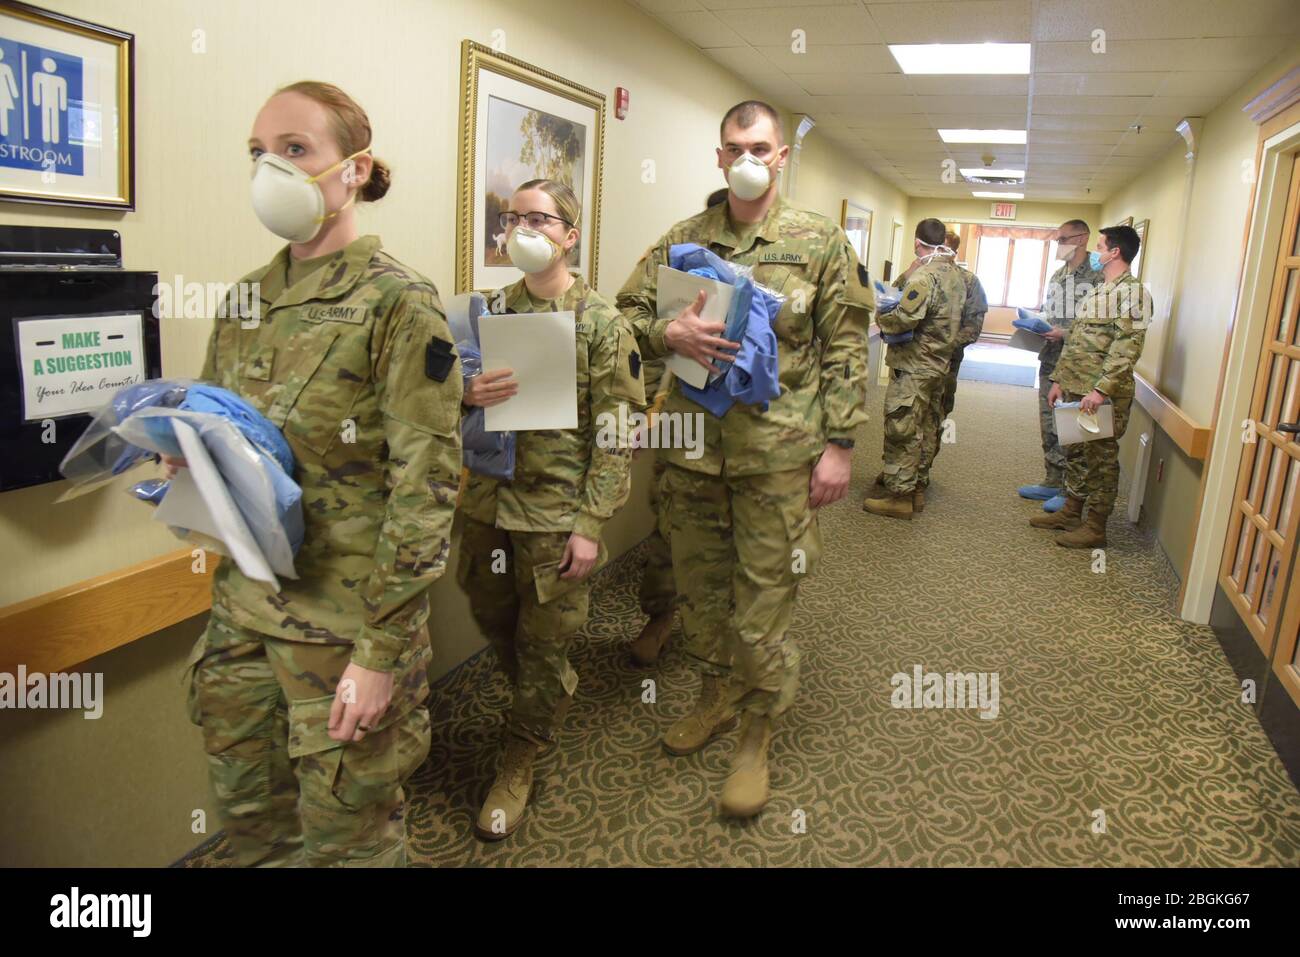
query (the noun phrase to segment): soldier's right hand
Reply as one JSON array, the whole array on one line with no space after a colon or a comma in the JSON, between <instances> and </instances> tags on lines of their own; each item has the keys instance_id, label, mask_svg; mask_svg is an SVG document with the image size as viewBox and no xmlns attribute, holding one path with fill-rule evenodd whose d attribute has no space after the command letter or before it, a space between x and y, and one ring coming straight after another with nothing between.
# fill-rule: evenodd
<instances>
[{"instance_id":1,"label":"soldier's right hand","mask_svg":"<svg viewBox=\"0 0 1300 957\"><path fill-rule=\"evenodd\" d=\"M1062 391L1058 383L1054 382L1049 391L1047 399L1049 408L1053 408L1062 398Z\"/></svg>"},{"instance_id":2,"label":"soldier's right hand","mask_svg":"<svg viewBox=\"0 0 1300 957\"><path fill-rule=\"evenodd\" d=\"M1067 332L1064 328L1054 327L1047 332L1043 334L1044 338L1050 341L1056 342L1060 342L1065 339Z\"/></svg>"},{"instance_id":3,"label":"soldier's right hand","mask_svg":"<svg viewBox=\"0 0 1300 957\"><path fill-rule=\"evenodd\" d=\"M719 334L725 330L725 323L702 320L700 313L707 299L707 293L701 290L694 302L683 310L665 329L664 340L667 347L675 353L692 359L711 371L719 371L712 363L716 361L730 362L741 345L722 338Z\"/></svg>"},{"instance_id":4,"label":"soldier's right hand","mask_svg":"<svg viewBox=\"0 0 1300 957\"><path fill-rule=\"evenodd\" d=\"M169 480L175 477L179 468L187 467L187 463L185 459L181 457L175 457L167 455L160 455L161 461L164 467L165 478Z\"/></svg>"},{"instance_id":5,"label":"soldier's right hand","mask_svg":"<svg viewBox=\"0 0 1300 957\"><path fill-rule=\"evenodd\" d=\"M490 407L501 404L518 393L518 382L513 377L513 369L500 369L482 373L467 380L464 390L463 403L468 406Z\"/></svg>"}]
</instances>

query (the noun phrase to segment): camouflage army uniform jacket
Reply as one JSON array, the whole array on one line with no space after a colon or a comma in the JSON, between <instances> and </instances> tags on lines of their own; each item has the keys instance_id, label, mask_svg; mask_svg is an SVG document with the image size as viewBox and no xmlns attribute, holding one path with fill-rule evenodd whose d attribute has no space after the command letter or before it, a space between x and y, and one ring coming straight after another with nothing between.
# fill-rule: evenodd
<instances>
[{"instance_id":1,"label":"camouflage army uniform jacket","mask_svg":"<svg viewBox=\"0 0 1300 957\"><path fill-rule=\"evenodd\" d=\"M1062 353L1051 378L1067 392L1082 395L1096 389L1110 397L1132 397L1134 393L1134 367L1141 354L1151 311L1150 298L1137 279L1128 271L1112 282L1103 282L1079 305Z\"/></svg>"},{"instance_id":2,"label":"camouflage army uniform jacket","mask_svg":"<svg viewBox=\"0 0 1300 957\"><path fill-rule=\"evenodd\" d=\"M1077 317L1080 305L1094 290L1105 282L1103 274L1092 269L1089 258L1085 257L1081 265L1073 269L1064 263L1049 280L1041 313L1045 319L1057 328L1070 329L1072 317ZM1048 340L1040 350L1039 356L1040 362L1049 372L1057 363L1064 345L1064 340L1057 342Z\"/></svg>"},{"instance_id":3,"label":"camouflage army uniform jacket","mask_svg":"<svg viewBox=\"0 0 1300 957\"><path fill-rule=\"evenodd\" d=\"M503 482L471 472L460 505L468 516L504 530L540 532L575 532L598 542L604 523L626 502L630 489L631 448L626 426L632 413L645 407L640 357L631 327L611 302L577 275L564 295L552 301L534 301L522 279L487 297L491 307L507 313L574 311L576 327L578 428L516 432L516 463L513 481Z\"/></svg>"},{"instance_id":4,"label":"camouflage army uniform jacket","mask_svg":"<svg viewBox=\"0 0 1300 957\"><path fill-rule=\"evenodd\" d=\"M950 256L936 256L916 269L907 280L897 308L878 317L877 324L884 333L893 335L910 331L914 333L912 340L889 345L886 361L890 368L921 375L942 375L947 373L967 298L967 287L960 268Z\"/></svg>"},{"instance_id":5,"label":"camouflage army uniform jacket","mask_svg":"<svg viewBox=\"0 0 1300 957\"><path fill-rule=\"evenodd\" d=\"M737 403L719 420L686 397L676 381L664 405L664 414L701 415L704 426L704 455L692 460L681 447L658 452L668 462L695 471L736 476L766 474L805 466L822 452L829 438L852 438L855 429L866 420L867 332L875 305L870 283L841 227L820 214L792 207L778 197L756 229L746 231L748 241L739 240L729 218L729 203L723 202L674 226L641 259L617 297L617 305L632 323L643 355L656 360L669 354L663 338L670 319L657 319L657 267L668 264L671 245L696 242L732 263L751 268L754 280L785 298L772 327L778 339L780 396L770 402L767 411Z\"/></svg>"},{"instance_id":6,"label":"camouflage army uniform jacket","mask_svg":"<svg viewBox=\"0 0 1300 957\"><path fill-rule=\"evenodd\" d=\"M217 316L201 378L241 394L283 431L296 459L295 479L302 488L306 538L294 562L298 580L282 579L279 594L243 576L232 561L221 562L213 583L213 612L241 626L286 639L323 643L352 641L355 664L387 672L428 616L427 587L443 573L447 557L461 462L459 419L462 380L451 338L436 289L427 279L380 251L379 237L365 235L338 252L320 268L286 289L289 248L241 281L260 284L260 319Z\"/></svg>"},{"instance_id":7,"label":"camouflage army uniform jacket","mask_svg":"<svg viewBox=\"0 0 1300 957\"><path fill-rule=\"evenodd\" d=\"M956 346L970 345L978 340L981 334L988 307L987 297L982 284L974 272L959 265L959 270L966 287L966 296L963 307L960 324L955 341Z\"/></svg>"}]
</instances>

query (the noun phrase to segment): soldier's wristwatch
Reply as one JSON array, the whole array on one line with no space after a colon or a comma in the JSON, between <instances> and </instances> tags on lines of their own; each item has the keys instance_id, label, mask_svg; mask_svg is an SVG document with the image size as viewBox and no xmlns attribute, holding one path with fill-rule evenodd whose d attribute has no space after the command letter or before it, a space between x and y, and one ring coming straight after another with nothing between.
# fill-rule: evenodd
<instances>
[{"instance_id":1,"label":"soldier's wristwatch","mask_svg":"<svg viewBox=\"0 0 1300 957\"><path fill-rule=\"evenodd\" d=\"M848 438L832 438L828 440L829 443L846 450L854 448L855 440Z\"/></svg>"}]
</instances>

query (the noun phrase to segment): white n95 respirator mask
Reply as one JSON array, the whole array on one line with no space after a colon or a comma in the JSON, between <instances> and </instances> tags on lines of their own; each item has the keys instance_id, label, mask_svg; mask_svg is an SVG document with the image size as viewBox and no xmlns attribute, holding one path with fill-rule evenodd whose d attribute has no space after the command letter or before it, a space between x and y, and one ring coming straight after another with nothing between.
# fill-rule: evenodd
<instances>
[{"instance_id":1,"label":"white n95 respirator mask","mask_svg":"<svg viewBox=\"0 0 1300 957\"><path fill-rule=\"evenodd\" d=\"M265 227L279 237L294 243L305 243L315 238L324 222L340 213L355 201L356 190L338 210L326 214L324 196L317 182L370 148L366 148L345 158L317 175L311 176L283 157L267 152L260 155L255 162L252 175L251 196L254 212Z\"/></svg>"},{"instance_id":2,"label":"white n95 respirator mask","mask_svg":"<svg viewBox=\"0 0 1300 957\"><path fill-rule=\"evenodd\" d=\"M772 181L772 175L767 165L747 151L730 166L728 180L730 190L739 200L748 201L759 199L769 188Z\"/></svg>"},{"instance_id":3,"label":"white n95 respirator mask","mask_svg":"<svg viewBox=\"0 0 1300 957\"><path fill-rule=\"evenodd\" d=\"M512 264L526 274L535 274L547 268L561 252L560 247L545 234L521 225L515 227L507 242L507 251Z\"/></svg>"}]
</instances>

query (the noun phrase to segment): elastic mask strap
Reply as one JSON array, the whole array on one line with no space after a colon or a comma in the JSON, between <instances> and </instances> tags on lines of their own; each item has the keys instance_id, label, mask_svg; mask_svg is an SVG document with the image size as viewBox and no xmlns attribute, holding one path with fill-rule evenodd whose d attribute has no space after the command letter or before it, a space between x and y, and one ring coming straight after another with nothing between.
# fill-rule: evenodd
<instances>
[{"instance_id":1,"label":"elastic mask strap","mask_svg":"<svg viewBox=\"0 0 1300 957\"><path fill-rule=\"evenodd\" d=\"M306 182L314 184L319 180L341 167L358 156L371 151L371 147L368 146L344 158L337 163L313 177L308 178ZM316 218L315 222L322 223L337 216L349 207L354 204L359 190L353 190L348 200L337 210L324 216Z\"/></svg>"}]
</instances>

